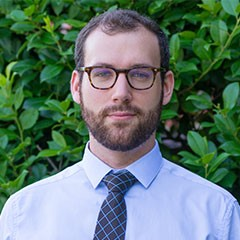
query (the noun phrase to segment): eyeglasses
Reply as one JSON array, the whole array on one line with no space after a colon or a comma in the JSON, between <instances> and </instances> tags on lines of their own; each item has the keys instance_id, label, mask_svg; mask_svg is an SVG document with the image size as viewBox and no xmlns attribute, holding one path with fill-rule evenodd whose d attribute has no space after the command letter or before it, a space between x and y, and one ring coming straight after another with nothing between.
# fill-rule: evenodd
<instances>
[{"instance_id":1,"label":"eyeglasses","mask_svg":"<svg viewBox=\"0 0 240 240\"><path fill-rule=\"evenodd\" d=\"M156 76L157 72L163 71L161 72L165 73L166 71L167 70L161 67L160 68L148 67L136 67L128 69L117 69L109 67L99 66L93 66L89 67L81 67L77 70L88 73L89 80L92 86L93 87L97 89L104 90L112 88L115 84L117 80L120 73L124 73L128 82L128 83L133 89L140 90L145 90L150 88L153 86Z\"/></svg>"}]
</instances>

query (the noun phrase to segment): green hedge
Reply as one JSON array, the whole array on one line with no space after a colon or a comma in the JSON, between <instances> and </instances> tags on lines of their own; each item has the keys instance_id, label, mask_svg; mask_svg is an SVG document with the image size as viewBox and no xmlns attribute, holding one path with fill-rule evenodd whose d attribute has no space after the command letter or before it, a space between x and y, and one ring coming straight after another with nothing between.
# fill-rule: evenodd
<instances>
[{"instance_id":1,"label":"green hedge","mask_svg":"<svg viewBox=\"0 0 240 240\"><path fill-rule=\"evenodd\" d=\"M73 103L69 89L71 73L74 68L73 55L75 39L80 29L94 16L105 11L120 8L134 9L156 20L169 37L171 56L171 67L175 74L176 84L172 100L163 110L162 122L157 135L164 156L229 190L240 200L240 101L239 92L240 70L240 0L155 0L151 1L145 0L135 1L121 0L117 1L109 0L0 0L0 210L10 194L29 184L53 174L82 159L83 148L88 139L88 133L80 114L79 106Z\"/></svg>"}]
</instances>

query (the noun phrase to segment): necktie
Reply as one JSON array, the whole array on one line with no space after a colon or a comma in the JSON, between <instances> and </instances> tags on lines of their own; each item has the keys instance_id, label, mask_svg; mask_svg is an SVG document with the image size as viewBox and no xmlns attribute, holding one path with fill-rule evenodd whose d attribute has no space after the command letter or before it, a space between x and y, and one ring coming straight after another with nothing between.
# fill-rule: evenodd
<instances>
[{"instance_id":1,"label":"necktie","mask_svg":"<svg viewBox=\"0 0 240 240\"><path fill-rule=\"evenodd\" d=\"M103 178L103 181L106 185L108 189L108 196L104 201L101 207L100 212L98 216L97 224L95 229L94 240L124 240L126 227L126 220L127 222L126 213L126 206L124 198L124 195L131 186L136 182L136 178L132 174L126 170L125 170L115 173L110 173Z\"/></svg>"}]
</instances>

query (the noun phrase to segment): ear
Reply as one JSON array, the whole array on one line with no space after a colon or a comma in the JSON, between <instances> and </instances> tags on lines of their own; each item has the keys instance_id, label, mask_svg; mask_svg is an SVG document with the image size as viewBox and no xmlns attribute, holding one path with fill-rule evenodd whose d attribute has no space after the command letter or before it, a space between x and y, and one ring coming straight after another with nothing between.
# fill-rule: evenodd
<instances>
[{"instance_id":1,"label":"ear","mask_svg":"<svg viewBox=\"0 0 240 240\"><path fill-rule=\"evenodd\" d=\"M163 104L164 105L166 105L170 100L173 92L174 86L174 75L172 71L168 71L165 73L164 82L164 86L163 84L164 89Z\"/></svg>"},{"instance_id":2,"label":"ear","mask_svg":"<svg viewBox=\"0 0 240 240\"><path fill-rule=\"evenodd\" d=\"M80 87L79 83L80 79L79 74L75 69L72 73L70 86L71 92L73 99L76 103L80 104Z\"/></svg>"}]
</instances>

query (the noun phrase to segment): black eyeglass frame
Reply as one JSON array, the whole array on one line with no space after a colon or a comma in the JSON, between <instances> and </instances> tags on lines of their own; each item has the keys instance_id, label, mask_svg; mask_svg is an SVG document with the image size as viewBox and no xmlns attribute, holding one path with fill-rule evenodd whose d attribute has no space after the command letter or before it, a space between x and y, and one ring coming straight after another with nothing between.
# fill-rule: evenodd
<instances>
[{"instance_id":1,"label":"black eyeglass frame","mask_svg":"<svg viewBox=\"0 0 240 240\"><path fill-rule=\"evenodd\" d=\"M128 83L131 88L138 90L145 90L150 89L153 85L155 81L156 77L156 74L159 72L164 74L161 74L161 78L163 78L165 73L166 73L166 69L162 67L158 68L145 66L141 67L135 67L127 69L116 69L112 67L106 66L89 66L87 67L79 67L77 70L81 72L86 72L88 75L89 80L92 87L96 89L103 90L107 90L113 88L117 81L118 77L120 73L124 73ZM142 68L151 69L153 73L153 78L152 83L149 87L145 88L135 88L130 82L128 78L128 72L134 69L139 69L137 68ZM93 83L91 77L91 71L96 68L107 68L112 70L116 73L116 77L113 83L110 87L104 88L96 87Z\"/></svg>"}]
</instances>

